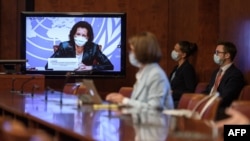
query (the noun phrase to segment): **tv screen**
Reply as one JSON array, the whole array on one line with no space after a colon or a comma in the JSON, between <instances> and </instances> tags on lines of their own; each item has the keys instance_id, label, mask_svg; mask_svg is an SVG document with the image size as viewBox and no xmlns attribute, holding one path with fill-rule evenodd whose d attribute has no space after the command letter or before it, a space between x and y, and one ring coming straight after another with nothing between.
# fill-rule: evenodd
<instances>
[{"instance_id":1,"label":"tv screen","mask_svg":"<svg viewBox=\"0 0 250 141\"><path fill-rule=\"evenodd\" d=\"M125 76L126 40L126 13L91 13L69 12L21 12L21 58L27 60L26 64L22 71L27 74L43 74L46 76L64 76L69 73L73 76L80 77L121 77Z\"/></svg>"}]
</instances>

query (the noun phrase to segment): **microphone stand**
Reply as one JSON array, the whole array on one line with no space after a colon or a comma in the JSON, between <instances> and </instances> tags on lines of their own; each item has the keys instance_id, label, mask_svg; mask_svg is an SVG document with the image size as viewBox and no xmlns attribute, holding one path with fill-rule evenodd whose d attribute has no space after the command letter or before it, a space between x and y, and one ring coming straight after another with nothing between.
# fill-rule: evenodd
<instances>
[{"instance_id":1,"label":"microphone stand","mask_svg":"<svg viewBox=\"0 0 250 141\"><path fill-rule=\"evenodd\" d=\"M11 85L12 89L11 87L11 93L15 93L14 84L16 80L16 78L12 78Z\"/></svg>"},{"instance_id":2,"label":"microphone stand","mask_svg":"<svg viewBox=\"0 0 250 141\"><path fill-rule=\"evenodd\" d=\"M45 92L45 99L46 103L48 99L48 91L52 89L48 86L47 85Z\"/></svg>"},{"instance_id":3,"label":"microphone stand","mask_svg":"<svg viewBox=\"0 0 250 141\"><path fill-rule=\"evenodd\" d=\"M34 84L32 88L31 96L33 99L34 95L34 90L39 88L39 86L35 84Z\"/></svg>"},{"instance_id":4,"label":"microphone stand","mask_svg":"<svg viewBox=\"0 0 250 141\"><path fill-rule=\"evenodd\" d=\"M33 75L32 77L23 82L21 86L21 90L20 93L23 94L23 89L25 84L29 82L35 78Z\"/></svg>"},{"instance_id":5,"label":"microphone stand","mask_svg":"<svg viewBox=\"0 0 250 141\"><path fill-rule=\"evenodd\" d=\"M59 100L61 107L63 103L62 98L63 100L63 92L64 88L68 81L70 74L70 72L68 72L67 71L66 76L63 87L60 94L60 102Z\"/></svg>"}]
</instances>

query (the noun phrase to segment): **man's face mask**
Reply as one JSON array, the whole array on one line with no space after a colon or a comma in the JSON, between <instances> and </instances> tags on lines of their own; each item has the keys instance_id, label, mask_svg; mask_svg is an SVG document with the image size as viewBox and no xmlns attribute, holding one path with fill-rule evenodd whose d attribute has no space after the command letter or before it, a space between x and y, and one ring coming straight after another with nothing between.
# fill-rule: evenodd
<instances>
[{"instance_id":1,"label":"man's face mask","mask_svg":"<svg viewBox=\"0 0 250 141\"><path fill-rule=\"evenodd\" d=\"M76 45L80 47L83 47L87 41L88 40L84 37L80 36L75 36L74 39Z\"/></svg>"},{"instance_id":2,"label":"man's face mask","mask_svg":"<svg viewBox=\"0 0 250 141\"><path fill-rule=\"evenodd\" d=\"M221 59L218 55L214 54L213 58L215 63L219 65L222 65L223 63L223 59Z\"/></svg>"}]
</instances>

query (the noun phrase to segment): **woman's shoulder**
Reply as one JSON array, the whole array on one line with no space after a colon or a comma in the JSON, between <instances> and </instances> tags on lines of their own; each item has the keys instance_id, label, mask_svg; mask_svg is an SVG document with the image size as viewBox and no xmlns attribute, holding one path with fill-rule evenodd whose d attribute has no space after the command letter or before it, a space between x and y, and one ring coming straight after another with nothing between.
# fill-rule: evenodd
<instances>
[{"instance_id":1,"label":"woman's shoulder","mask_svg":"<svg viewBox=\"0 0 250 141\"><path fill-rule=\"evenodd\" d=\"M194 68L194 67L189 61L185 61L181 66L180 68L184 69L185 70L193 70Z\"/></svg>"},{"instance_id":2,"label":"woman's shoulder","mask_svg":"<svg viewBox=\"0 0 250 141\"><path fill-rule=\"evenodd\" d=\"M146 69L150 70L155 69L156 70L161 69L161 66L157 63L148 63L150 64L146 64L145 67Z\"/></svg>"},{"instance_id":3,"label":"woman's shoulder","mask_svg":"<svg viewBox=\"0 0 250 141\"><path fill-rule=\"evenodd\" d=\"M71 47L70 42L68 41L63 41L65 42L62 42L58 45L63 48Z\"/></svg>"},{"instance_id":4,"label":"woman's shoulder","mask_svg":"<svg viewBox=\"0 0 250 141\"><path fill-rule=\"evenodd\" d=\"M150 63L152 64L147 64L145 69L146 69L147 72L151 72L147 74L150 75L165 75L165 72L161 66L157 63Z\"/></svg>"},{"instance_id":5,"label":"woman's shoulder","mask_svg":"<svg viewBox=\"0 0 250 141\"><path fill-rule=\"evenodd\" d=\"M96 43L92 42L87 42L85 46L97 47L100 46Z\"/></svg>"},{"instance_id":6,"label":"woman's shoulder","mask_svg":"<svg viewBox=\"0 0 250 141\"><path fill-rule=\"evenodd\" d=\"M91 49L89 50L93 50L100 49L100 45L97 44L93 42L87 42L85 45L85 49L87 50Z\"/></svg>"}]
</instances>

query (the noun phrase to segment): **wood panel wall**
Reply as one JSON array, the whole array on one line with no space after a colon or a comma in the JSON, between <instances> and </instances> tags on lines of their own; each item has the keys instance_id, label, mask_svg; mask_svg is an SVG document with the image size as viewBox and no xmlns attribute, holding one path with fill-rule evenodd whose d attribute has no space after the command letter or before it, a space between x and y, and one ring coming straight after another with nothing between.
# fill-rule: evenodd
<instances>
[{"instance_id":1,"label":"wood panel wall","mask_svg":"<svg viewBox=\"0 0 250 141\"><path fill-rule=\"evenodd\" d=\"M198 52L190 58L190 62L195 65L199 81L208 81L212 72L216 66L213 62L213 55L217 40L226 40L233 41L238 47L238 54L235 61L243 72L247 81L250 82L250 78L249 69L250 69L249 56L250 50L249 33L250 25L249 16L250 10L248 7L250 1L234 0L229 2L226 0L166 0L115 0L73 0L69 1L61 0L42 0L38 1L30 0L1 0L0 7L0 32L1 38L0 55L0 59L17 59L20 57L19 36L19 17L20 11L26 10L58 12L78 11L83 12L127 12L127 38L135 33L146 30L154 32L158 38L164 55L160 63L168 75L176 63L171 59L170 54L176 41L187 40L197 43L198 47ZM127 74L126 78L102 79L95 79L95 82L100 92L104 95L108 92L117 91L122 86L132 86L135 80L134 75L137 70L129 64L128 59L126 68ZM63 86L63 81L57 81L60 79L46 79L46 85L59 89Z\"/></svg>"},{"instance_id":2,"label":"wood panel wall","mask_svg":"<svg viewBox=\"0 0 250 141\"><path fill-rule=\"evenodd\" d=\"M25 9L25 1L23 0L8 0L10 1L1 0L0 3L1 8L0 11L1 16L0 19L0 39L1 43L0 50L0 59L16 59L20 57L20 52L19 54L20 48L19 49L20 32L20 21L19 23L20 16L19 12Z\"/></svg>"},{"instance_id":3,"label":"wood panel wall","mask_svg":"<svg viewBox=\"0 0 250 141\"><path fill-rule=\"evenodd\" d=\"M167 64L168 75L176 63L176 62L172 61L170 54L173 49L177 41L186 40L198 44L198 51L194 55L189 58L190 62L195 66L198 78L198 81L208 81L212 72L216 66L213 62L213 55L217 38L218 38L218 25L219 21L218 16L218 12L219 0L215 0L211 1L207 0L190 0L186 1L180 0L169 0L169 18L168 41L169 39L168 46L168 55Z\"/></svg>"},{"instance_id":4,"label":"wood panel wall","mask_svg":"<svg viewBox=\"0 0 250 141\"><path fill-rule=\"evenodd\" d=\"M244 73L247 83L248 84L250 84L250 13L249 15L250 11L249 4L250 6L250 1L242 0L236 1L238 0L232 0L229 2L226 0L221 0L220 9L220 16L219 35L220 39L227 40L234 42L236 44L238 51L237 55L235 59L235 63Z\"/></svg>"}]
</instances>

